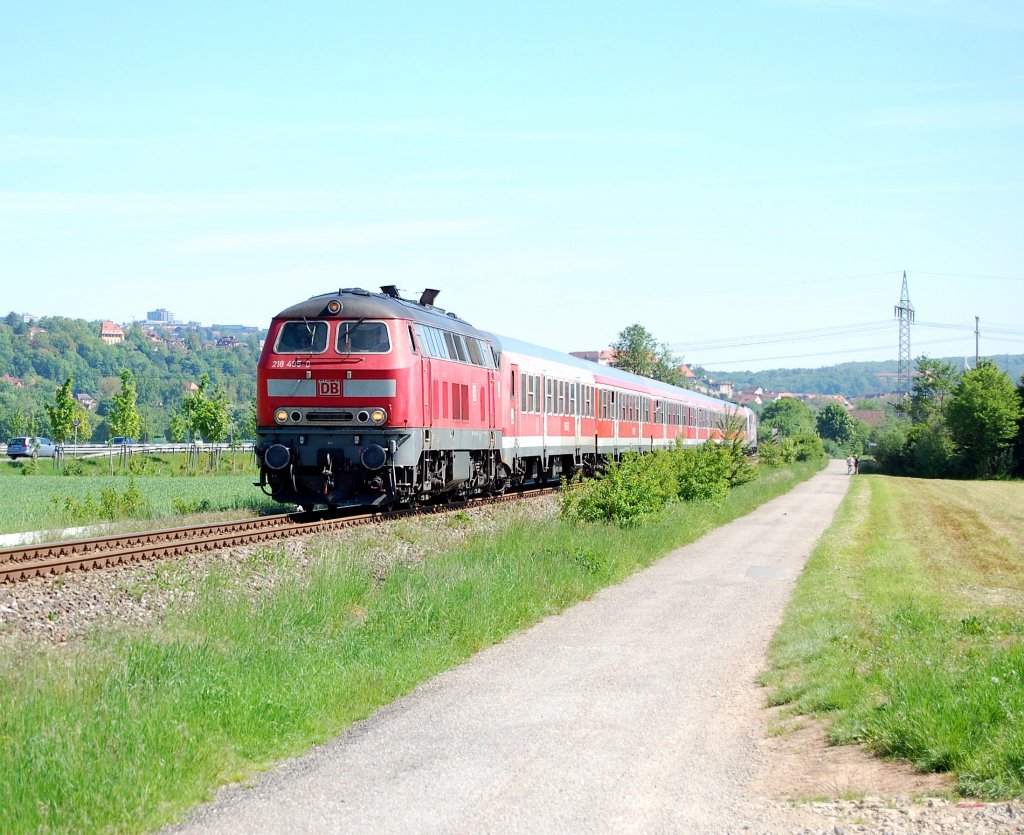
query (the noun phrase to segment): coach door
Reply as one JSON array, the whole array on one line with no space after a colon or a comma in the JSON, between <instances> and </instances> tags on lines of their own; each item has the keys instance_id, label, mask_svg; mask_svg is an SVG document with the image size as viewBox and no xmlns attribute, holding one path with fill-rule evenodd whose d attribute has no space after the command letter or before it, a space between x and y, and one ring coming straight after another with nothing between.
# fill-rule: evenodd
<instances>
[{"instance_id":1,"label":"coach door","mask_svg":"<svg viewBox=\"0 0 1024 835\"><path fill-rule=\"evenodd\" d=\"M577 463L579 458L582 443L581 436L581 426L583 406L583 392L582 385L578 377L573 384L573 391L571 401L573 418L575 425L575 443Z\"/></svg>"},{"instance_id":2,"label":"coach door","mask_svg":"<svg viewBox=\"0 0 1024 835\"><path fill-rule=\"evenodd\" d=\"M430 360L425 357L421 357L422 379L422 397L423 423L423 427L432 427L433 423L433 408L432 372Z\"/></svg>"},{"instance_id":3,"label":"coach door","mask_svg":"<svg viewBox=\"0 0 1024 835\"><path fill-rule=\"evenodd\" d=\"M611 404L613 417L613 452L616 461L618 457L619 437L620 409L622 405L621 401L622 393L612 389L610 393L612 400Z\"/></svg>"}]
</instances>

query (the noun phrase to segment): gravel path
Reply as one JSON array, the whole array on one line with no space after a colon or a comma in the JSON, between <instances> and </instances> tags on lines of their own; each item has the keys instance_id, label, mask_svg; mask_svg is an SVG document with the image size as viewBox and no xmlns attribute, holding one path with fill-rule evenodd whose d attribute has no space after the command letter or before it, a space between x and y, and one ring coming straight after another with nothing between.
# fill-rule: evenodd
<instances>
[{"instance_id":1,"label":"gravel path","mask_svg":"<svg viewBox=\"0 0 1024 835\"><path fill-rule=\"evenodd\" d=\"M305 757L287 762L249 787L229 787L174 833L326 832L755 832L802 833L879 832L902 833L1024 832L1019 804L955 805L935 798L912 804L906 797L796 804L772 797L772 770L784 761L766 745L766 713L755 677L763 665L764 651L807 555L829 522L849 483L841 461L782 498L670 555L645 572L490 649L427 684Z\"/></svg>"}]
</instances>

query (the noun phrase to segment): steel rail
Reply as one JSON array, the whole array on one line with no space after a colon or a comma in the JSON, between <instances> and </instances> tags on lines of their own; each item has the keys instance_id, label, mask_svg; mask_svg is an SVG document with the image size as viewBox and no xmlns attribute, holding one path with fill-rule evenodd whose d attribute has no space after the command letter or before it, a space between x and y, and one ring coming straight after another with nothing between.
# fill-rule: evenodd
<instances>
[{"instance_id":1,"label":"steel rail","mask_svg":"<svg viewBox=\"0 0 1024 835\"><path fill-rule=\"evenodd\" d=\"M284 514L230 522L189 526L84 539L51 542L0 550L0 583L14 583L37 577L53 576L76 570L80 571L171 558L364 525L382 523L419 514L445 512L538 496L546 491L542 488L495 497L436 505L426 505L397 511L343 516L308 513L300 514Z\"/></svg>"}]
</instances>

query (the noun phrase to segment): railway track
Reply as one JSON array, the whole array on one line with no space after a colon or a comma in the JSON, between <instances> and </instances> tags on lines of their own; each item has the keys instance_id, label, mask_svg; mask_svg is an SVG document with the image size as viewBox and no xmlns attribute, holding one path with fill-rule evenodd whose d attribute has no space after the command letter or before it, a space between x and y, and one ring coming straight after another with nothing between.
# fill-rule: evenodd
<instances>
[{"instance_id":1,"label":"railway track","mask_svg":"<svg viewBox=\"0 0 1024 835\"><path fill-rule=\"evenodd\" d=\"M179 527L168 529L46 543L0 550L0 583L15 583L37 577L53 576L74 571L89 571L106 567L173 558L368 524L378 524L422 513L446 512L541 495L547 489L541 488L501 496L390 512L342 516L325 512L281 514L240 521Z\"/></svg>"}]
</instances>

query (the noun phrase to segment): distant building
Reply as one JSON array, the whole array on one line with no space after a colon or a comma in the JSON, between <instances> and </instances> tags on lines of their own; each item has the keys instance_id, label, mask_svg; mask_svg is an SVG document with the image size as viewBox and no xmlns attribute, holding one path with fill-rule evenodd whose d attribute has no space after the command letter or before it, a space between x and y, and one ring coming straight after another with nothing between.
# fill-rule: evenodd
<instances>
[{"instance_id":1,"label":"distant building","mask_svg":"<svg viewBox=\"0 0 1024 835\"><path fill-rule=\"evenodd\" d=\"M615 356L615 352L610 349L606 349L599 351L587 351L571 352L569 355L605 366L610 366L614 362Z\"/></svg>"},{"instance_id":2,"label":"distant building","mask_svg":"<svg viewBox=\"0 0 1024 835\"><path fill-rule=\"evenodd\" d=\"M175 320L172 312L161 308L156 310L147 312L147 321L153 323L162 323L166 324L173 323Z\"/></svg>"},{"instance_id":3,"label":"distant building","mask_svg":"<svg viewBox=\"0 0 1024 835\"><path fill-rule=\"evenodd\" d=\"M98 406L98 401L88 394L83 392L84 393L78 393L73 396L75 400L86 409L92 411Z\"/></svg>"},{"instance_id":4,"label":"distant building","mask_svg":"<svg viewBox=\"0 0 1024 835\"><path fill-rule=\"evenodd\" d=\"M0 381L5 382L16 388L24 388L24 382L20 379L8 374L0 376Z\"/></svg>"},{"instance_id":5,"label":"distant building","mask_svg":"<svg viewBox=\"0 0 1024 835\"><path fill-rule=\"evenodd\" d=\"M218 348L229 348L243 346L243 342L232 335L219 337L214 345Z\"/></svg>"},{"instance_id":6,"label":"distant building","mask_svg":"<svg viewBox=\"0 0 1024 835\"><path fill-rule=\"evenodd\" d=\"M110 321L103 321L100 327L100 337L102 341L108 344L115 344L123 342L125 338L125 333L123 329L115 323Z\"/></svg>"},{"instance_id":7,"label":"distant building","mask_svg":"<svg viewBox=\"0 0 1024 835\"><path fill-rule=\"evenodd\" d=\"M886 420L886 414L884 410L878 409L852 409L849 414L853 419L864 422L871 426L876 427L883 425Z\"/></svg>"},{"instance_id":8,"label":"distant building","mask_svg":"<svg viewBox=\"0 0 1024 835\"><path fill-rule=\"evenodd\" d=\"M680 364L677 369L684 379L689 380L695 380L697 376L688 366L684 364Z\"/></svg>"}]
</instances>

